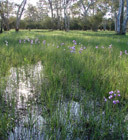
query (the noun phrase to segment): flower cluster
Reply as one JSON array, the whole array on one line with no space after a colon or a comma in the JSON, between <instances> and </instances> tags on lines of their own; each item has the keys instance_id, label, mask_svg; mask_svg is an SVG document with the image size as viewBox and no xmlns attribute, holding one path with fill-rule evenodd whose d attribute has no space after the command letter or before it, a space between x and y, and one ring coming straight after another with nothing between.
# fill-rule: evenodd
<instances>
[{"instance_id":1,"label":"flower cluster","mask_svg":"<svg viewBox=\"0 0 128 140\"><path fill-rule=\"evenodd\" d=\"M85 46L80 48L79 53L83 53L81 52L87 48Z\"/></svg>"},{"instance_id":2,"label":"flower cluster","mask_svg":"<svg viewBox=\"0 0 128 140\"><path fill-rule=\"evenodd\" d=\"M104 100L106 103L109 98L109 100L113 99L113 102L112 100L113 104L115 104L119 103L118 97L122 96L120 95L120 91L118 90L115 91L110 91L109 93L108 99L106 98L104 96Z\"/></svg>"},{"instance_id":3,"label":"flower cluster","mask_svg":"<svg viewBox=\"0 0 128 140\"><path fill-rule=\"evenodd\" d=\"M35 42L36 45L38 43L39 45L40 42L38 38L37 37L34 41L32 38L32 40L28 38L27 39L21 40L20 38L19 43L19 44L23 43L27 43L28 41L32 46ZM44 39L43 44L45 44L45 40Z\"/></svg>"},{"instance_id":4,"label":"flower cluster","mask_svg":"<svg viewBox=\"0 0 128 140\"><path fill-rule=\"evenodd\" d=\"M112 44L110 44L108 48L112 48Z\"/></svg>"},{"instance_id":5,"label":"flower cluster","mask_svg":"<svg viewBox=\"0 0 128 140\"><path fill-rule=\"evenodd\" d=\"M120 51L120 58L123 54L123 51ZM126 51L125 49L124 54L128 55L127 49Z\"/></svg>"},{"instance_id":6,"label":"flower cluster","mask_svg":"<svg viewBox=\"0 0 128 140\"><path fill-rule=\"evenodd\" d=\"M76 49L75 50L75 46L71 47L70 46L70 50L72 51L69 52L74 53L75 53Z\"/></svg>"},{"instance_id":7,"label":"flower cluster","mask_svg":"<svg viewBox=\"0 0 128 140\"><path fill-rule=\"evenodd\" d=\"M77 43L74 39L73 41L74 45L77 45Z\"/></svg>"},{"instance_id":8,"label":"flower cluster","mask_svg":"<svg viewBox=\"0 0 128 140\"><path fill-rule=\"evenodd\" d=\"M65 45L63 44L65 43L61 43L61 46Z\"/></svg>"}]
</instances>

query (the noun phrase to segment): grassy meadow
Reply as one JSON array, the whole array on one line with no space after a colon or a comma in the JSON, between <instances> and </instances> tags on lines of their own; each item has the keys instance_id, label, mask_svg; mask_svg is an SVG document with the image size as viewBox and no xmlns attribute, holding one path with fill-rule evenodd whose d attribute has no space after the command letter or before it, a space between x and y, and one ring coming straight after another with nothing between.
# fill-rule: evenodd
<instances>
[{"instance_id":1,"label":"grassy meadow","mask_svg":"<svg viewBox=\"0 0 128 140\"><path fill-rule=\"evenodd\" d=\"M41 107L42 113L41 115L46 119L45 128L45 134L44 139L52 140L50 139L59 140L98 140L96 139L105 140L128 140L128 52L127 54L128 46L128 35L124 36L115 35L115 32L103 31L96 32L86 31L72 31L68 32L60 31L38 30L26 31L28 30L23 30L17 33L13 31L14 30L0 34L0 140L8 139L9 132L14 130L17 118L15 114L16 110L15 105L16 104L14 100L8 101L4 99L5 90L7 81L5 77L8 77L10 73L9 70L13 67L18 68L24 66L33 65L41 61L44 70L43 71L44 76L42 77L43 81L40 94L38 96L38 103ZM73 109L69 102L75 102L79 106L79 110L76 115L72 116L71 109ZM64 103L68 104L66 110L61 108ZM33 105L33 100L28 103ZM31 139L35 140L32 136Z\"/></svg>"}]
</instances>

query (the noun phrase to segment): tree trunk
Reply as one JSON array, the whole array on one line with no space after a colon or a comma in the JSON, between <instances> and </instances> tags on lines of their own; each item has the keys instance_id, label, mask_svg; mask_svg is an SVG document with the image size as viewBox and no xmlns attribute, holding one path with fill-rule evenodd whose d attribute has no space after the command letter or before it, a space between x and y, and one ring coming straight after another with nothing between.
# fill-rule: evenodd
<instances>
[{"instance_id":1,"label":"tree trunk","mask_svg":"<svg viewBox=\"0 0 128 140\"><path fill-rule=\"evenodd\" d=\"M123 26L123 30L122 34L126 34L127 25L128 17L128 0L127 1L127 7L126 5L127 9L126 12L127 10L126 18L124 19Z\"/></svg>"},{"instance_id":2,"label":"tree trunk","mask_svg":"<svg viewBox=\"0 0 128 140\"><path fill-rule=\"evenodd\" d=\"M123 27L124 13L124 0L120 0L119 7L119 11L117 17L117 34L122 34L123 32Z\"/></svg>"},{"instance_id":3,"label":"tree trunk","mask_svg":"<svg viewBox=\"0 0 128 140\"><path fill-rule=\"evenodd\" d=\"M70 27L70 15L68 15L67 18L67 31L69 31Z\"/></svg>"},{"instance_id":4,"label":"tree trunk","mask_svg":"<svg viewBox=\"0 0 128 140\"><path fill-rule=\"evenodd\" d=\"M65 31L69 31L68 26L68 20L67 9L68 3L69 1L64 0L64 19Z\"/></svg>"},{"instance_id":5,"label":"tree trunk","mask_svg":"<svg viewBox=\"0 0 128 140\"><path fill-rule=\"evenodd\" d=\"M3 31L3 22L1 18L1 24L0 33L4 32Z\"/></svg>"},{"instance_id":6,"label":"tree trunk","mask_svg":"<svg viewBox=\"0 0 128 140\"><path fill-rule=\"evenodd\" d=\"M19 31L20 21L25 7L27 0L23 0L21 4L18 9L17 14L16 27L15 31L16 29L17 33Z\"/></svg>"},{"instance_id":7,"label":"tree trunk","mask_svg":"<svg viewBox=\"0 0 128 140\"><path fill-rule=\"evenodd\" d=\"M52 24L52 30L54 28L54 24L53 26L54 20L53 7L53 5L52 0L48 0L49 2L51 13L52 21L51 26Z\"/></svg>"},{"instance_id":8,"label":"tree trunk","mask_svg":"<svg viewBox=\"0 0 128 140\"><path fill-rule=\"evenodd\" d=\"M57 19L57 29L60 29L60 22L59 9L59 2L57 0L56 3L57 1L56 6Z\"/></svg>"},{"instance_id":9,"label":"tree trunk","mask_svg":"<svg viewBox=\"0 0 128 140\"><path fill-rule=\"evenodd\" d=\"M65 31L67 31L67 25L68 27L67 23L67 19L66 8L64 6L64 21L65 27Z\"/></svg>"},{"instance_id":10,"label":"tree trunk","mask_svg":"<svg viewBox=\"0 0 128 140\"><path fill-rule=\"evenodd\" d=\"M117 14L115 12L115 19L114 17L115 21L114 19L115 25L115 33L117 30Z\"/></svg>"}]
</instances>

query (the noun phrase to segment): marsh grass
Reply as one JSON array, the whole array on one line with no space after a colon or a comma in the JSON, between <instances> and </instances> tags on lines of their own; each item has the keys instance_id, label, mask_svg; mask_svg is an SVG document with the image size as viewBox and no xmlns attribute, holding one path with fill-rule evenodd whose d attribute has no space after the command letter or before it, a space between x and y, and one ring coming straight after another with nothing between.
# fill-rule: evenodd
<instances>
[{"instance_id":1,"label":"marsh grass","mask_svg":"<svg viewBox=\"0 0 128 140\"><path fill-rule=\"evenodd\" d=\"M3 98L4 90L6 87L6 82L2 78L9 76L9 72L10 68L14 67L18 68L19 67L35 64L41 61L44 68L44 74L43 81L40 93L38 97L38 104L40 104L42 109L42 115L46 120L45 126L46 128L44 131L45 135L44 139L106 139L104 140L113 139L128 139L128 122L126 119L128 112L128 107L127 103L128 97L128 81L127 83L128 75L128 55L124 53L128 47L128 41L127 36L118 36L114 34L114 32L106 32L76 31L65 32L61 31L54 31L50 32L46 30L33 30L29 32L24 30L16 34L14 31L6 32L0 35L0 78L1 82L0 89L4 89L0 93L1 108L0 111L1 116L0 121L0 134L1 140L7 138L10 131L15 125L15 102L10 106L4 107L8 102ZM119 104L113 104L113 99L108 99L109 95L109 91L114 91L119 90L121 95L119 98ZM80 117L72 116L71 109L72 107L71 102L79 105L81 111L76 114ZM71 49L74 45L73 40L75 40L77 44L75 48L75 53L70 53ZM79 52L81 47L87 47L80 52ZM104 101L104 97L108 98L107 102ZM121 50L123 53L120 57L120 52ZM34 103L32 99L30 104ZM35 43L36 38L39 40ZM29 37L30 41L26 41ZM30 40L34 40L33 44ZM22 39L21 43L18 42ZM7 41L8 45L4 42Z\"/></svg>"}]
</instances>

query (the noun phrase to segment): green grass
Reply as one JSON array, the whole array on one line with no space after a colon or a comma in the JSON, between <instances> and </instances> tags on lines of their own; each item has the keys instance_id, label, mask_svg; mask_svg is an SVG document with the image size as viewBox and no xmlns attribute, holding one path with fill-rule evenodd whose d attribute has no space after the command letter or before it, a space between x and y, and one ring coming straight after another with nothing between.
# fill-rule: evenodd
<instances>
[{"instance_id":1,"label":"green grass","mask_svg":"<svg viewBox=\"0 0 128 140\"><path fill-rule=\"evenodd\" d=\"M42 108L42 116L46 117L48 122L46 132L46 137L49 139L66 139L68 135L73 140L78 138L83 139L103 139L107 140L112 139L128 139L128 120L124 121L126 116L128 113L128 103L127 105L128 97L128 55L124 53L125 50L128 50L128 35L124 36L115 35L115 33L107 31L106 32L76 31L65 32L61 31L36 30L28 31L24 30L16 33L14 31L6 32L0 35L0 78L1 82L0 89L5 88L6 82L2 78L9 75L9 69L12 67L18 67L29 64L35 64L39 61L41 61L44 68L44 75L45 81L42 85L42 89L40 97L40 101ZM1 106L6 106L6 108L0 108L0 113L2 116L0 119L0 135L1 139L7 138L7 132L15 125L13 120L15 119L14 113L8 113L9 105L4 102L2 95L5 94L1 91L0 101ZM58 112L56 111L58 103L69 102L72 101L76 101L81 105L82 111L79 122L77 119L74 120L70 118L70 111L67 111L64 123L61 119ZM121 97L118 97L120 103L115 105L112 103L112 99L104 103L104 97L108 98L109 94L109 91L114 91L116 90L120 90ZM19 44L19 40L23 40L28 38L33 39L39 38L40 43L30 45L30 42L27 42ZM69 47L74 47L73 40L76 40L77 44L75 53L71 53ZM79 53L80 48L86 46L86 49ZM8 40L8 46L6 46L5 40ZM124 51L122 56L120 56L120 51ZM42 44L44 40L46 40L46 44ZM108 48L110 44L112 44L112 48ZM64 42L64 46L60 44ZM14 110L14 106L10 107ZM58 138L58 130L60 134ZM104 46L104 48L100 47ZM11 114L11 116L7 115Z\"/></svg>"}]
</instances>

